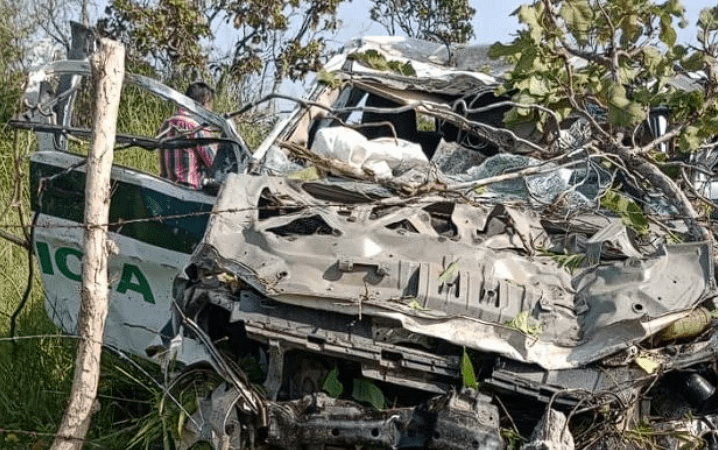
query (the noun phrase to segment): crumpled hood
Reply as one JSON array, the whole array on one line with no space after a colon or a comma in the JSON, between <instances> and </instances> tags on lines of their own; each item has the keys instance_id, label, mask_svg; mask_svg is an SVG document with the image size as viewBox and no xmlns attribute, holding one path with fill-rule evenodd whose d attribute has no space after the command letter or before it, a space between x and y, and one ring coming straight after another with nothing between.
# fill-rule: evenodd
<instances>
[{"instance_id":1,"label":"crumpled hood","mask_svg":"<svg viewBox=\"0 0 718 450\"><path fill-rule=\"evenodd\" d=\"M665 246L656 256L602 262L574 276L552 258L535 250L549 247L551 239L535 212L504 205L477 206L436 197L405 199L393 197L361 200L330 184L309 183L277 177L232 175L224 183L205 237L192 258L198 266L232 273L265 296L281 302L345 314L366 314L398 320L406 330L551 369L580 367L622 350L653 334L684 315L715 292L710 242ZM450 238L442 231L453 228Z\"/></svg>"}]
</instances>

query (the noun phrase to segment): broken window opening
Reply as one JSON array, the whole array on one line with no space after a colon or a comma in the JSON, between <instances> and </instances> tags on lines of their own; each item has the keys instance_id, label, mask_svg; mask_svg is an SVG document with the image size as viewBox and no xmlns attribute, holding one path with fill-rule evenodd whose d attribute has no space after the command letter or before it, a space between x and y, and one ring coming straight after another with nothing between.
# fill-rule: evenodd
<instances>
[{"instance_id":1,"label":"broken window opening","mask_svg":"<svg viewBox=\"0 0 718 450\"><path fill-rule=\"evenodd\" d=\"M452 203L435 203L422 208L431 215L431 225L438 235L451 239L458 236L458 229L451 219L455 205Z\"/></svg>"},{"instance_id":2,"label":"broken window opening","mask_svg":"<svg viewBox=\"0 0 718 450\"><path fill-rule=\"evenodd\" d=\"M385 92L378 87L375 91L371 85L358 83L343 89L332 107L336 114L331 118L320 118L310 126L308 145L313 148L318 131L324 128L346 126L356 131L369 140L396 138L411 144L418 145L417 149L429 160L434 161L442 171L450 175L458 175L477 165L486 158L497 154L501 151L495 144L467 129L473 123L478 127L481 123L497 128L503 128L503 116L509 106L490 106L506 99L494 96L492 91L483 90L478 93L462 97L432 92L407 91ZM428 113L423 109L417 111L412 105L420 105L426 102L450 108L470 121L469 125L454 123L450 116L444 116L440 112Z\"/></svg>"},{"instance_id":3,"label":"broken window opening","mask_svg":"<svg viewBox=\"0 0 718 450\"><path fill-rule=\"evenodd\" d=\"M322 217L318 215L313 216L298 218L285 225L268 229L266 230L279 236L286 237L294 235L302 235L306 236L311 235L329 235L338 236L343 235L341 231L333 228L326 223Z\"/></svg>"},{"instance_id":4,"label":"broken window opening","mask_svg":"<svg viewBox=\"0 0 718 450\"><path fill-rule=\"evenodd\" d=\"M310 138L310 146L317 130L326 126L338 126L342 122L358 131L369 140L380 138L398 138L420 145L427 158L431 158L441 138L441 133L437 132L437 120L426 114L419 114L413 109L397 113L377 112L366 111L362 108L380 108L385 109L398 108L406 106L381 96L355 87L351 87L341 93L338 100L334 105L334 109L355 108L359 109L338 114L336 119L324 119L312 129L313 134Z\"/></svg>"},{"instance_id":5,"label":"broken window opening","mask_svg":"<svg viewBox=\"0 0 718 450\"><path fill-rule=\"evenodd\" d=\"M153 140L163 120L172 115L173 105L155 94L138 86L126 83L122 87L117 122L118 145L123 140L123 136L135 136L140 139ZM70 120L70 126L87 131L87 137L81 140L71 138L64 150L85 156L89 151L90 143L89 139L92 128L92 117L86 113L93 109L96 96L94 85L89 77L82 77L78 84L78 88L73 100L72 113ZM130 143L121 147L121 151L116 151L114 157L114 163L121 166L138 170L145 173L156 175L160 174L159 161L156 150L152 151Z\"/></svg>"},{"instance_id":6,"label":"broken window opening","mask_svg":"<svg viewBox=\"0 0 718 450\"><path fill-rule=\"evenodd\" d=\"M412 224L408 219L404 219L387 225L386 224L386 228L390 230L399 230L403 232L416 233L420 233Z\"/></svg>"},{"instance_id":7,"label":"broken window opening","mask_svg":"<svg viewBox=\"0 0 718 450\"><path fill-rule=\"evenodd\" d=\"M263 221L273 217L276 217L300 212L303 208L297 207L287 206L267 188L264 188L260 194L257 206L258 212L258 220Z\"/></svg>"}]
</instances>

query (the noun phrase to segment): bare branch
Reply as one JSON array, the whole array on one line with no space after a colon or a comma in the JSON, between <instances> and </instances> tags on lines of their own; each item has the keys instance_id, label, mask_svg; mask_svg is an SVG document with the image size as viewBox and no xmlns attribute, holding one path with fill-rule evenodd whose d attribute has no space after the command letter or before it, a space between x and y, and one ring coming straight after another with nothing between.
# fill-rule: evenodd
<instances>
[{"instance_id":1,"label":"bare branch","mask_svg":"<svg viewBox=\"0 0 718 450\"><path fill-rule=\"evenodd\" d=\"M561 167L570 167L584 162L582 161L572 161L570 160L586 150L576 150L576 151L553 158L535 166L531 166L514 172L509 173L472 181L452 184L447 186L447 190L458 190L475 189L479 187L521 178L546 172L555 171L557 165Z\"/></svg>"}]
</instances>

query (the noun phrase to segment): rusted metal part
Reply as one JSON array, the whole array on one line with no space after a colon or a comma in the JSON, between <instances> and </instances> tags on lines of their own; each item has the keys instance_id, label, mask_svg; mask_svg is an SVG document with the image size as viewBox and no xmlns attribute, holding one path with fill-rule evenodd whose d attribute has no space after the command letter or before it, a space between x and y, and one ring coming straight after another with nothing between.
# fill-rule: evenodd
<instances>
[{"instance_id":1,"label":"rusted metal part","mask_svg":"<svg viewBox=\"0 0 718 450\"><path fill-rule=\"evenodd\" d=\"M389 409L380 411L349 401L334 399L320 392L294 401L269 404L268 415L269 419L265 442L273 448L288 450L299 450L310 447L354 448L365 447L400 449L421 448L440 450L460 450L469 449L496 450L505 448L498 429L499 414L496 406L492 405L489 398L469 391L435 397L412 408ZM247 440L251 431L244 427L234 411L233 405L236 392L221 385L202 405L201 411L196 414L194 422L202 424L200 428L192 431L198 438L184 442L186 449L195 442L203 440L212 442L216 448L242 448L243 439Z\"/></svg>"}]
</instances>

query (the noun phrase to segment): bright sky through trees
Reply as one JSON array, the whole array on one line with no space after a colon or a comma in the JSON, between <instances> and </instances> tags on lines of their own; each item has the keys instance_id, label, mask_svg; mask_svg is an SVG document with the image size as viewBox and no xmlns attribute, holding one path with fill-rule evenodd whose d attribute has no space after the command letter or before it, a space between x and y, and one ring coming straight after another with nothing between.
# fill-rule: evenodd
<instances>
[{"instance_id":1,"label":"bright sky through trees","mask_svg":"<svg viewBox=\"0 0 718 450\"><path fill-rule=\"evenodd\" d=\"M520 6L528 2L517 0L500 1L492 0L470 0L470 5L477 11L472 23L475 36L471 43L492 43L498 41L507 42L511 40L519 25L516 17L510 15ZM334 45L339 46L353 37L364 35L382 35L386 34L385 30L378 24L370 20L369 13L371 5L370 0L353 0L341 4L339 11L340 18L343 22L343 27L334 40ZM686 17L690 27L678 31L680 41L687 43L695 42L695 25L700 9L714 5L704 0L681 0L686 9ZM227 27L217 35L221 40L229 42L233 41L231 34L233 27ZM108 2L107 0L99 0L97 11L101 15Z\"/></svg>"},{"instance_id":2,"label":"bright sky through trees","mask_svg":"<svg viewBox=\"0 0 718 450\"><path fill-rule=\"evenodd\" d=\"M519 6L529 2L517 0L500 1L494 0L470 0L470 5L477 11L472 24L476 35L471 43L492 43L496 41L509 42L519 25L517 19L511 15ZM344 22L344 28L336 40L343 42L361 34L381 35L386 33L382 27L370 21L369 16L370 0L353 0L342 5L340 9L340 17ZM679 40L687 43L695 42L695 24L701 9L716 4L700 0L680 0L686 9L686 16L689 27L683 30L678 30Z\"/></svg>"}]
</instances>

